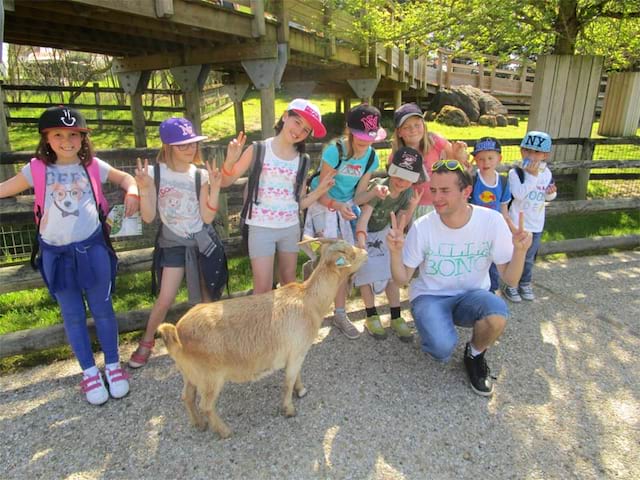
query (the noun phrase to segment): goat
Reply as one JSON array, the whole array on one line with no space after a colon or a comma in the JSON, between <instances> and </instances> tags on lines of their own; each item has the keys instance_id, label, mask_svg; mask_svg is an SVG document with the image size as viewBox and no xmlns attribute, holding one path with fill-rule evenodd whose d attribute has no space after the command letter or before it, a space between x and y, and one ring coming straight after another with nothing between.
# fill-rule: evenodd
<instances>
[{"instance_id":1,"label":"goat","mask_svg":"<svg viewBox=\"0 0 640 480\"><path fill-rule=\"evenodd\" d=\"M198 305L189 310L175 325L164 323L158 328L168 351L183 376L184 385L182 396L191 423L200 430L205 430L208 422L211 428L223 438L230 436L231 430L216 412L216 402L226 381L243 383L260 379L280 369L286 369L282 402L282 411L287 418L297 414L291 398L294 389L299 399L308 393L301 380L300 370L306 355L315 338L341 283L364 263L367 257L366 251L341 240L320 239L321 251L317 266L308 280L301 283L291 283L270 292ZM196 395L199 399L196 407Z\"/></svg>"}]
</instances>

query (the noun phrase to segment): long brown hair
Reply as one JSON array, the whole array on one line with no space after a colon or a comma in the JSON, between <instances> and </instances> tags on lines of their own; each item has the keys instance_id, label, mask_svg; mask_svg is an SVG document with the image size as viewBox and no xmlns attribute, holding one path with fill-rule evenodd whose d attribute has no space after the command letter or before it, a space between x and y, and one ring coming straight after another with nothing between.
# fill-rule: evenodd
<instances>
[{"instance_id":1,"label":"long brown hair","mask_svg":"<svg viewBox=\"0 0 640 480\"><path fill-rule=\"evenodd\" d=\"M419 152L424 156L434 147L435 141L432 135L428 130L426 121L423 120L424 130L424 136L420 141L419 148ZM391 142L392 146L392 154L402 147L407 146L404 141L400 136L398 132L399 132L400 127L394 129Z\"/></svg>"},{"instance_id":2,"label":"long brown hair","mask_svg":"<svg viewBox=\"0 0 640 480\"><path fill-rule=\"evenodd\" d=\"M40 133L40 140L35 152L34 156L48 165L56 164L57 160L57 156L47 141L47 136L48 132L45 131ZM95 152L87 133L83 132L80 132L82 137L81 142L81 147L78 154L81 163L85 166L89 165L94 157Z\"/></svg>"},{"instance_id":3,"label":"long brown hair","mask_svg":"<svg viewBox=\"0 0 640 480\"><path fill-rule=\"evenodd\" d=\"M310 135L303 140L294 144L294 148L295 147L299 154L304 154L306 151L306 141ZM280 134L284 125L284 113L278 121L274 127L276 135ZM297 117L301 116L292 110L288 110L286 113L290 116Z\"/></svg>"}]
</instances>

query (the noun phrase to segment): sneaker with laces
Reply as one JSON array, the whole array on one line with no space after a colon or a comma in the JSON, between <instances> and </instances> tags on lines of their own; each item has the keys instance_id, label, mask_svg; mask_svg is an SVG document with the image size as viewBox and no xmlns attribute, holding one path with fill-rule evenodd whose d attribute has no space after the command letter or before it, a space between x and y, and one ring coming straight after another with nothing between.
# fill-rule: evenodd
<instances>
[{"instance_id":1,"label":"sneaker with laces","mask_svg":"<svg viewBox=\"0 0 640 480\"><path fill-rule=\"evenodd\" d=\"M374 316L367 317L365 321L365 327L368 333L378 340L387 339L387 333L381 323L379 315L372 315Z\"/></svg>"},{"instance_id":2,"label":"sneaker with laces","mask_svg":"<svg viewBox=\"0 0 640 480\"><path fill-rule=\"evenodd\" d=\"M109 396L103 380L102 376L99 371L96 375L89 375L83 374L83 379L80 384L82 391L85 395L88 402L93 405L102 405L108 400Z\"/></svg>"},{"instance_id":3,"label":"sneaker with laces","mask_svg":"<svg viewBox=\"0 0 640 480\"><path fill-rule=\"evenodd\" d=\"M126 396L129 392L129 381L128 383L129 375L125 370L120 367L111 369L108 367L105 368L105 375L109 389L109 394L114 398L118 399Z\"/></svg>"},{"instance_id":4,"label":"sneaker with laces","mask_svg":"<svg viewBox=\"0 0 640 480\"><path fill-rule=\"evenodd\" d=\"M484 352L474 357L471 356L470 344L468 342L465 347L464 360L464 364L469 377L471 387L476 394L483 396L491 396L493 393L493 383L489 368L484 357L486 352Z\"/></svg>"},{"instance_id":5,"label":"sneaker with laces","mask_svg":"<svg viewBox=\"0 0 640 480\"><path fill-rule=\"evenodd\" d=\"M519 287L518 291L522 299L527 301L531 301L535 300L535 295L533 291L532 286L529 282L525 284L521 284Z\"/></svg>"},{"instance_id":6,"label":"sneaker with laces","mask_svg":"<svg viewBox=\"0 0 640 480\"><path fill-rule=\"evenodd\" d=\"M353 323L350 320L346 313L335 313L333 319L333 325L339 329L347 338L351 339L355 339L359 337L360 333Z\"/></svg>"},{"instance_id":7,"label":"sneaker with laces","mask_svg":"<svg viewBox=\"0 0 640 480\"><path fill-rule=\"evenodd\" d=\"M391 319L390 324L392 329L396 334L401 341L406 342L411 342L413 338L413 334L410 328L402 317L397 317L399 318Z\"/></svg>"},{"instance_id":8,"label":"sneaker with laces","mask_svg":"<svg viewBox=\"0 0 640 480\"><path fill-rule=\"evenodd\" d=\"M512 287L505 285L503 291L505 298L514 303L518 303L522 301L522 298L519 293L517 288Z\"/></svg>"}]
</instances>

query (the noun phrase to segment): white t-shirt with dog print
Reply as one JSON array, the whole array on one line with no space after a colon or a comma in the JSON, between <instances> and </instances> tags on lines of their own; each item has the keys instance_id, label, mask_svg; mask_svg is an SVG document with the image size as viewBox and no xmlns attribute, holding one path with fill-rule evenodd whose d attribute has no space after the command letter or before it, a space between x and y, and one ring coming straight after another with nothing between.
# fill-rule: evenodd
<instances>
[{"instance_id":1,"label":"white t-shirt with dog print","mask_svg":"<svg viewBox=\"0 0 640 480\"><path fill-rule=\"evenodd\" d=\"M100 224L97 207L93 195L88 174L79 162L77 164L61 165L46 165L46 172L44 210L40 225L40 233L43 241L50 245L62 246L87 239L97 230ZM101 184L106 182L111 166L105 162L96 158L99 168ZM20 170L32 188L33 180L29 163Z\"/></svg>"}]
</instances>

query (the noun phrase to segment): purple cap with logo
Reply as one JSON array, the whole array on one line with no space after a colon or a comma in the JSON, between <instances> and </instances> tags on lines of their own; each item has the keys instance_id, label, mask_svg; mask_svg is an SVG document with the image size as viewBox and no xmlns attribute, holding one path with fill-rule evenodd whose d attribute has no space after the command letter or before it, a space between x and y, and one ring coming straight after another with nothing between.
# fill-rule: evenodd
<instances>
[{"instance_id":1,"label":"purple cap with logo","mask_svg":"<svg viewBox=\"0 0 640 480\"><path fill-rule=\"evenodd\" d=\"M193 125L188 119L182 118L169 118L161 123L159 129L160 137L163 144L172 145L182 145L202 141L207 139L207 136L197 135L194 131Z\"/></svg>"},{"instance_id":2,"label":"purple cap with logo","mask_svg":"<svg viewBox=\"0 0 640 480\"><path fill-rule=\"evenodd\" d=\"M350 110L347 116L347 126L350 130L353 136L361 140L375 142L381 141L385 139L387 135L386 130L380 126L380 111L376 108L367 104L362 104Z\"/></svg>"}]
</instances>

